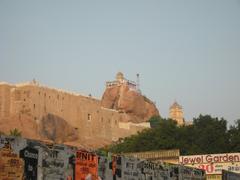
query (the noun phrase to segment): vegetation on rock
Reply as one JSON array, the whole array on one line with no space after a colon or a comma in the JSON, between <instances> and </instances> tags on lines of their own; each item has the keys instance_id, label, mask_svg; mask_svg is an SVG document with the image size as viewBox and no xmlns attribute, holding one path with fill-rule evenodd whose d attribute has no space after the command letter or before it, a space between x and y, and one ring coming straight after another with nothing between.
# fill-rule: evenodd
<instances>
[{"instance_id":1,"label":"vegetation on rock","mask_svg":"<svg viewBox=\"0 0 240 180\"><path fill-rule=\"evenodd\" d=\"M10 130L10 134L8 135L13 136L20 136L21 138L21 131L20 131L16 128L12 129L14 130Z\"/></svg>"}]
</instances>

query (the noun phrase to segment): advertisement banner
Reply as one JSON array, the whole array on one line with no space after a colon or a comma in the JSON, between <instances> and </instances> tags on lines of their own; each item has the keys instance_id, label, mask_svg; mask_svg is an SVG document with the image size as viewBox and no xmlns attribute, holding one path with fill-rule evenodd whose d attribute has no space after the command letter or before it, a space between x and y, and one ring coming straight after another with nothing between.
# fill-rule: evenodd
<instances>
[{"instance_id":1,"label":"advertisement banner","mask_svg":"<svg viewBox=\"0 0 240 180\"><path fill-rule=\"evenodd\" d=\"M206 164L199 164L189 165L189 164L185 166L187 166L192 167L205 170L206 172L206 174L222 174L222 170L226 170L231 171L236 173L240 173L240 162L235 162L237 163L216 163L210 164L212 163Z\"/></svg>"},{"instance_id":2,"label":"advertisement banner","mask_svg":"<svg viewBox=\"0 0 240 180\"><path fill-rule=\"evenodd\" d=\"M76 156L75 173L75 178L79 180L98 180L98 156L94 153L89 152L82 150L80 150L76 152Z\"/></svg>"},{"instance_id":3,"label":"advertisement banner","mask_svg":"<svg viewBox=\"0 0 240 180\"><path fill-rule=\"evenodd\" d=\"M29 180L33 180L37 179L37 175L38 161L38 150L28 147L24 148L24 149L20 151L20 157L24 159L25 166L24 169L24 175L25 179Z\"/></svg>"},{"instance_id":4,"label":"advertisement banner","mask_svg":"<svg viewBox=\"0 0 240 180\"><path fill-rule=\"evenodd\" d=\"M48 179L55 180L64 180L65 176L65 165L64 156L63 158L64 151L61 151L61 150L54 147L52 148L54 149L46 149L43 151L42 158L42 163L43 179L46 180L50 180Z\"/></svg>"},{"instance_id":5,"label":"advertisement banner","mask_svg":"<svg viewBox=\"0 0 240 180\"><path fill-rule=\"evenodd\" d=\"M17 154L13 153L9 145L6 145L6 146L0 149L0 179L15 180L22 180L23 176L24 168L24 161L20 158L19 158Z\"/></svg>"},{"instance_id":6,"label":"advertisement banner","mask_svg":"<svg viewBox=\"0 0 240 180\"><path fill-rule=\"evenodd\" d=\"M226 153L224 154L214 154L200 155L184 156L180 156L179 159L179 163L183 165L186 165L191 164L189 165L197 164L201 164L218 163L225 163L240 162L240 153Z\"/></svg>"},{"instance_id":7,"label":"advertisement banner","mask_svg":"<svg viewBox=\"0 0 240 180\"><path fill-rule=\"evenodd\" d=\"M205 170L207 175L214 174L222 174L222 170L226 170L238 173L240 173L240 153L226 153L224 154L212 154L202 155L184 156L180 156L179 159L180 164L184 165L185 166L193 167Z\"/></svg>"}]
</instances>

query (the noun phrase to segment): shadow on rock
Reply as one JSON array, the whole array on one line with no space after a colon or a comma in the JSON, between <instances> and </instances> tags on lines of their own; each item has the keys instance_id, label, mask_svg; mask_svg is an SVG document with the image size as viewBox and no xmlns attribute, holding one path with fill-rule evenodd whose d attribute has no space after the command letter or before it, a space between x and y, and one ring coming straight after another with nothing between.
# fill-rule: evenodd
<instances>
[{"instance_id":1,"label":"shadow on rock","mask_svg":"<svg viewBox=\"0 0 240 180\"><path fill-rule=\"evenodd\" d=\"M42 118L40 122L40 126L39 130L41 135L42 136L57 143L63 143L69 141L76 141L78 138L78 134L77 130L70 125L67 121L60 117L52 114L48 114Z\"/></svg>"}]
</instances>

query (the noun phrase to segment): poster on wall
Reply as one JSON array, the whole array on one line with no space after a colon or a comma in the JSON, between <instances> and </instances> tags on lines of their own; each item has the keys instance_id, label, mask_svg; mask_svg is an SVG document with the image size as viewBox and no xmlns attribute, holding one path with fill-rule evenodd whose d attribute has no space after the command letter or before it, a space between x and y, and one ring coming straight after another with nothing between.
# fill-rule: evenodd
<instances>
[{"instance_id":1,"label":"poster on wall","mask_svg":"<svg viewBox=\"0 0 240 180\"><path fill-rule=\"evenodd\" d=\"M0 179L15 180L21 180L23 179L24 167L24 161L20 158L19 158L17 154L13 153L13 152L10 145L6 143L4 147L0 149Z\"/></svg>"},{"instance_id":2,"label":"poster on wall","mask_svg":"<svg viewBox=\"0 0 240 180\"><path fill-rule=\"evenodd\" d=\"M138 180L139 178L139 173L140 173L138 169L137 170L137 165L139 161L139 160L135 158L131 158L125 157L123 155L122 160L122 178L125 179Z\"/></svg>"},{"instance_id":3,"label":"poster on wall","mask_svg":"<svg viewBox=\"0 0 240 180\"><path fill-rule=\"evenodd\" d=\"M98 156L94 153L88 152L84 150L79 150L76 152L75 171L75 178L79 180L98 180Z\"/></svg>"},{"instance_id":4,"label":"poster on wall","mask_svg":"<svg viewBox=\"0 0 240 180\"><path fill-rule=\"evenodd\" d=\"M37 178L38 159L38 150L35 149L30 147L27 147L20 151L20 157L23 158L25 164L24 169L24 178L28 180L36 180Z\"/></svg>"},{"instance_id":5,"label":"poster on wall","mask_svg":"<svg viewBox=\"0 0 240 180\"><path fill-rule=\"evenodd\" d=\"M65 164L63 155L65 151L54 147L51 149L45 149L42 154L42 163L43 179L46 180L50 180L48 179L55 180L64 180L65 178Z\"/></svg>"}]
</instances>

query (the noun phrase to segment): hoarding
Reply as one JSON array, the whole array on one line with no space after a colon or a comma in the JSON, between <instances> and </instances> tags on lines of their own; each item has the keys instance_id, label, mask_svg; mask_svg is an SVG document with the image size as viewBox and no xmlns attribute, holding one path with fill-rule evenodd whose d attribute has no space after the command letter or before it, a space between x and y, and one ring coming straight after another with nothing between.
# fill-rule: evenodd
<instances>
[{"instance_id":1,"label":"hoarding","mask_svg":"<svg viewBox=\"0 0 240 180\"><path fill-rule=\"evenodd\" d=\"M22 159L18 157L18 155L14 153L9 145L6 145L6 146L0 149L0 179L15 180L22 180L23 176L24 168L24 163Z\"/></svg>"},{"instance_id":2,"label":"hoarding","mask_svg":"<svg viewBox=\"0 0 240 180\"><path fill-rule=\"evenodd\" d=\"M24 149L20 151L20 157L24 159L25 166L24 167L24 175L26 179L31 180L37 179L37 175L38 161L38 150L35 149L30 147L28 147L24 148Z\"/></svg>"},{"instance_id":3,"label":"hoarding","mask_svg":"<svg viewBox=\"0 0 240 180\"><path fill-rule=\"evenodd\" d=\"M200 164L217 163L226 163L231 162L229 163L236 162L240 162L240 153L226 153L224 154L212 154L202 155L184 156L180 156L179 159L179 163L184 165L193 164Z\"/></svg>"},{"instance_id":4,"label":"hoarding","mask_svg":"<svg viewBox=\"0 0 240 180\"><path fill-rule=\"evenodd\" d=\"M193 167L205 170L207 175L214 174L222 174L222 170L226 170L238 173L240 173L240 153L228 153L224 154L212 154L204 155L184 156L180 156L179 161L179 163L186 166Z\"/></svg>"},{"instance_id":5,"label":"hoarding","mask_svg":"<svg viewBox=\"0 0 240 180\"><path fill-rule=\"evenodd\" d=\"M125 153L124 155L126 156L138 158L143 159L150 160L155 162L159 162L161 161L169 163L178 164L180 153L179 149L175 149L173 150L169 150L151 151L141 152Z\"/></svg>"},{"instance_id":6,"label":"hoarding","mask_svg":"<svg viewBox=\"0 0 240 180\"><path fill-rule=\"evenodd\" d=\"M76 152L76 156L75 173L75 178L79 180L84 180L89 179L94 180L98 180L98 157L96 154L89 152L88 152L84 150L80 150Z\"/></svg>"}]
</instances>

